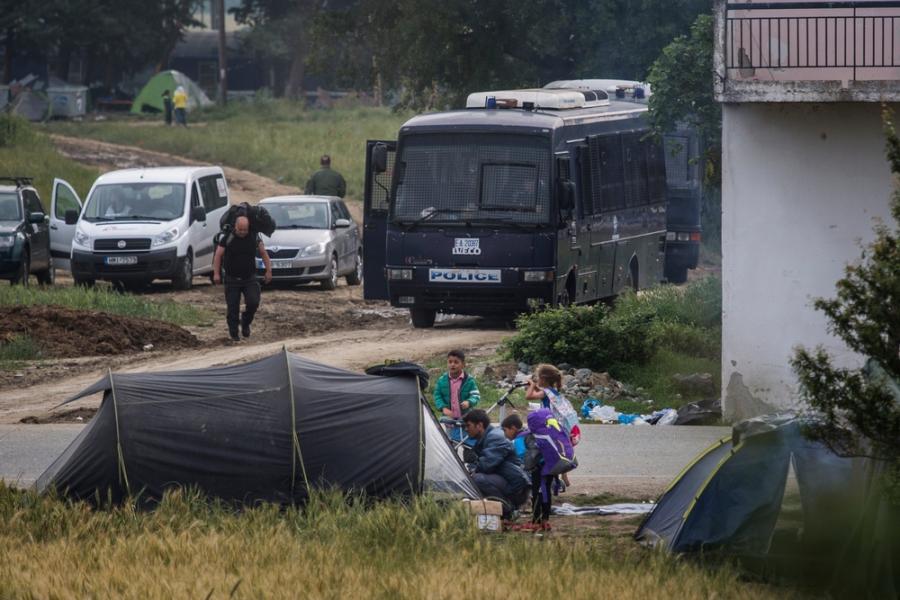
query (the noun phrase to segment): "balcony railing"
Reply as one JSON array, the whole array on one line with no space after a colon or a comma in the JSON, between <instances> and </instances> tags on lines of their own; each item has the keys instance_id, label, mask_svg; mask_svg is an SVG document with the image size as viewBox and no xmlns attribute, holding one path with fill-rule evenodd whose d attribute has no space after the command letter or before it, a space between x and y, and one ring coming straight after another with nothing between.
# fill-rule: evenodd
<instances>
[{"instance_id":1,"label":"balcony railing","mask_svg":"<svg viewBox=\"0 0 900 600\"><path fill-rule=\"evenodd\" d=\"M806 79L823 69L840 70L840 76L822 78L856 80L860 69L869 69L862 74L862 79L893 79L896 71L880 73L871 70L900 67L900 1L836 1L832 2L773 2L727 3L724 26L724 64L727 78L761 78L757 70L816 70L796 78ZM796 76L800 71L791 71Z\"/></svg>"}]
</instances>

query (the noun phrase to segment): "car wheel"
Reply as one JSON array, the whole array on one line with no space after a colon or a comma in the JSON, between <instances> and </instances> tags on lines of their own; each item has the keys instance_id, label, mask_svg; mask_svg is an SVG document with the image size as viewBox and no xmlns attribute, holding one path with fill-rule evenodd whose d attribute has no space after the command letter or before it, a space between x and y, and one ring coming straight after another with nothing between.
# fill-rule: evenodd
<instances>
[{"instance_id":1,"label":"car wheel","mask_svg":"<svg viewBox=\"0 0 900 600\"><path fill-rule=\"evenodd\" d=\"M173 285L176 290L185 291L192 289L193 275L193 263L191 254L189 252L182 261L181 266L177 275L173 280Z\"/></svg>"},{"instance_id":2,"label":"car wheel","mask_svg":"<svg viewBox=\"0 0 900 600\"><path fill-rule=\"evenodd\" d=\"M436 316L436 311L427 309L410 309L410 314L413 326L416 328L431 328L434 324Z\"/></svg>"},{"instance_id":3,"label":"car wheel","mask_svg":"<svg viewBox=\"0 0 900 600\"><path fill-rule=\"evenodd\" d=\"M20 263L19 270L11 283L21 285L24 287L28 286L30 274L30 255L27 250L23 252Z\"/></svg>"},{"instance_id":4,"label":"car wheel","mask_svg":"<svg viewBox=\"0 0 900 600\"><path fill-rule=\"evenodd\" d=\"M55 266L54 268L52 256L47 270L36 274L37 279L39 284L44 286L49 285L53 285L55 282Z\"/></svg>"},{"instance_id":5,"label":"car wheel","mask_svg":"<svg viewBox=\"0 0 900 600\"><path fill-rule=\"evenodd\" d=\"M328 291L336 289L338 282L338 268L337 257L333 255L330 262L329 277L321 281L321 286L323 290L328 290Z\"/></svg>"},{"instance_id":6,"label":"car wheel","mask_svg":"<svg viewBox=\"0 0 900 600\"><path fill-rule=\"evenodd\" d=\"M355 260L355 266L354 271L347 275L346 280L348 285L357 286L361 284L363 276L363 260L362 255L358 253Z\"/></svg>"},{"instance_id":7,"label":"car wheel","mask_svg":"<svg viewBox=\"0 0 900 600\"><path fill-rule=\"evenodd\" d=\"M688 276L688 271L687 267L675 267L665 266L665 276L667 281L671 284L677 284L686 283Z\"/></svg>"}]
</instances>

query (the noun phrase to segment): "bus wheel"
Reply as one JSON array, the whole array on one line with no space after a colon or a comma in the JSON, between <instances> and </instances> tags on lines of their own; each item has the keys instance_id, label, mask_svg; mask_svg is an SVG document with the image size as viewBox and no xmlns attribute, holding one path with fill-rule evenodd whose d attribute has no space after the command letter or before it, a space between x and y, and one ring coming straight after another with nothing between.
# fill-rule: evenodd
<instances>
[{"instance_id":1,"label":"bus wheel","mask_svg":"<svg viewBox=\"0 0 900 600\"><path fill-rule=\"evenodd\" d=\"M687 282L688 272L687 267L675 267L665 266L665 279L671 284L679 284Z\"/></svg>"},{"instance_id":2,"label":"bus wheel","mask_svg":"<svg viewBox=\"0 0 900 600\"><path fill-rule=\"evenodd\" d=\"M436 311L427 309L410 309L410 314L413 326L416 328L429 328L433 327L435 321Z\"/></svg>"}]
</instances>

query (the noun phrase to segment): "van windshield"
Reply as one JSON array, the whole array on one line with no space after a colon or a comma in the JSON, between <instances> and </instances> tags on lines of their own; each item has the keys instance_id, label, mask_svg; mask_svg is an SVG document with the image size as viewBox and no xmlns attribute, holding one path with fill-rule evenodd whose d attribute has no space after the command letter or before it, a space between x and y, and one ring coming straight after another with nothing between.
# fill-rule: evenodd
<instances>
[{"instance_id":1,"label":"van windshield","mask_svg":"<svg viewBox=\"0 0 900 600\"><path fill-rule=\"evenodd\" d=\"M0 221L17 221L21 220L21 204L16 193L0 193Z\"/></svg>"},{"instance_id":2,"label":"van windshield","mask_svg":"<svg viewBox=\"0 0 900 600\"><path fill-rule=\"evenodd\" d=\"M97 186L92 192L85 209L83 218L89 222L138 220L169 221L179 218L184 214L185 204L185 188L184 184L168 183L143 183L111 184Z\"/></svg>"},{"instance_id":3,"label":"van windshield","mask_svg":"<svg viewBox=\"0 0 900 600\"><path fill-rule=\"evenodd\" d=\"M398 160L392 219L397 223L415 223L420 222L447 224L501 223L540 225L549 223L551 154L548 139L535 136L481 133L475 134L415 134L404 139Z\"/></svg>"}]
</instances>

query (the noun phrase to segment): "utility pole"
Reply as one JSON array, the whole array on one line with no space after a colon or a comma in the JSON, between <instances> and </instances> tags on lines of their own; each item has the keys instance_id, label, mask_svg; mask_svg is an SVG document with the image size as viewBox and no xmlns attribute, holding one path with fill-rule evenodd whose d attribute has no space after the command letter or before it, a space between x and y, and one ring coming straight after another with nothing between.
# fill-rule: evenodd
<instances>
[{"instance_id":1,"label":"utility pole","mask_svg":"<svg viewBox=\"0 0 900 600\"><path fill-rule=\"evenodd\" d=\"M218 31L218 65L219 69L218 86L218 104L223 107L226 104L227 94L227 65L226 46L225 23L225 9L224 0L211 0L215 2Z\"/></svg>"}]
</instances>

